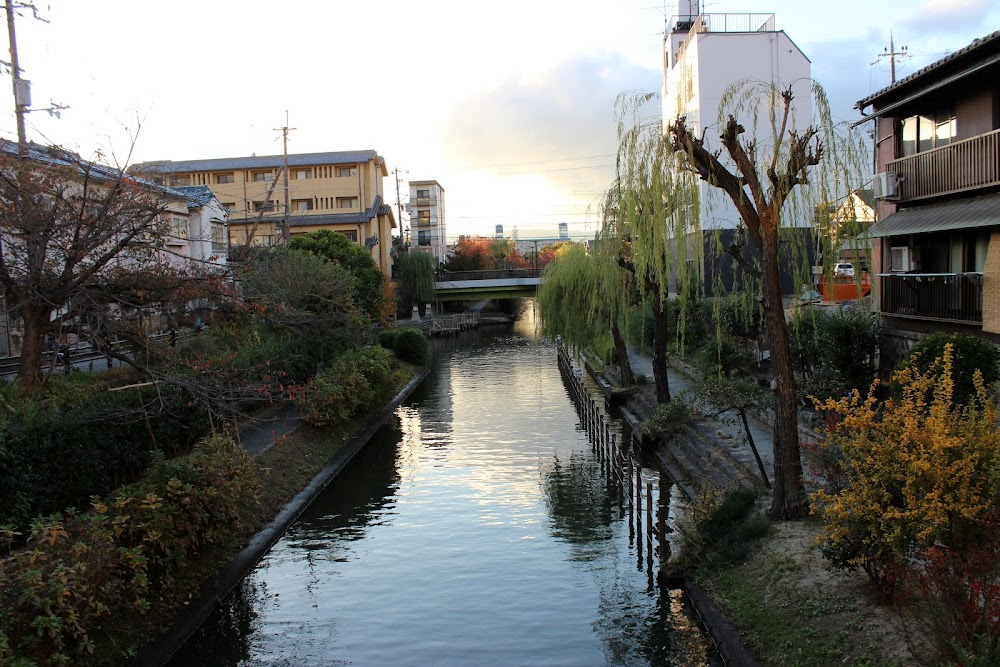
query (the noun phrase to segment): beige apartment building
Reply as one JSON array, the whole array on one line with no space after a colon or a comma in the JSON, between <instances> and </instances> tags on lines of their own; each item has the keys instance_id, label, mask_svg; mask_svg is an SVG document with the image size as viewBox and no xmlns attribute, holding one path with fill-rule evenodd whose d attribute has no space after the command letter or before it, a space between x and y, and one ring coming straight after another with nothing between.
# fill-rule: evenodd
<instances>
[{"instance_id":1,"label":"beige apartment building","mask_svg":"<svg viewBox=\"0 0 1000 667\"><path fill-rule=\"evenodd\" d=\"M385 275L391 275L391 235L396 222L391 209L383 200L383 180L388 174L384 158L372 150L287 155L287 231L289 236L324 229L338 231L367 248ZM130 170L160 184L171 186L208 186L229 212L229 242L234 252L246 245L265 246L281 243L286 219L284 155L177 161L154 161L135 164Z\"/></svg>"}]
</instances>

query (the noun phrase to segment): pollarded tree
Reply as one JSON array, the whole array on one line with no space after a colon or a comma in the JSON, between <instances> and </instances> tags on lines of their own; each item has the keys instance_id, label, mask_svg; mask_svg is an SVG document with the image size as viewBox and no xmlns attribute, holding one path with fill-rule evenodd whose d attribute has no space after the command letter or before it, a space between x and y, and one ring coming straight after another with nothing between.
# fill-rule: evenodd
<instances>
[{"instance_id":1,"label":"pollarded tree","mask_svg":"<svg viewBox=\"0 0 1000 667\"><path fill-rule=\"evenodd\" d=\"M773 374L775 420L774 451L775 460L773 501L770 513L773 518L802 518L809 510L804 488L798 434L795 382L780 282L779 238L783 228L812 217L816 203L837 201L836 190L851 192L861 170L855 143L841 136L832 122L823 89L814 83L812 92L818 120L801 133L795 129L792 88L781 90L769 83L738 82L727 91L720 108L721 145L726 154L714 149L688 127L684 116L669 123L667 132L675 153L683 158L685 166L732 201L760 258L759 281ZM745 268L750 264L735 248L734 256Z\"/></svg>"},{"instance_id":2,"label":"pollarded tree","mask_svg":"<svg viewBox=\"0 0 1000 667\"><path fill-rule=\"evenodd\" d=\"M9 313L20 320L24 328L18 382L31 389L43 381L44 338L79 327L85 309L90 317L101 308L113 319L128 310L145 305L154 291L163 297L196 279L170 263L165 252L165 241L171 230L164 214L176 193L130 177L121 170L89 162L66 150L30 145L19 151L17 145L5 141L0 148L0 240L4 249L0 257L0 279Z\"/></svg>"}]
</instances>

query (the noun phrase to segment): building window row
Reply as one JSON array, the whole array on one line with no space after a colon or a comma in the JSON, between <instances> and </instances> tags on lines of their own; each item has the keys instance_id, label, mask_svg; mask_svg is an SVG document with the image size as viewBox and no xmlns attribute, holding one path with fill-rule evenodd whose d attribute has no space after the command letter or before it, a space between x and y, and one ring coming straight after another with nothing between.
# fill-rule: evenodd
<instances>
[{"instance_id":1,"label":"building window row","mask_svg":"<svg viewBox=\"0 0 1000 667\"><path fill-rule=\"evenodd\" d=\"M899 155L903 157L947 145L955 141L957 136L957 127L956 114L953 106L933 114L917 115L901 119L899 123L900 148Z\"/></svg>"},{"instance_id":2,"label":"building window row","mask_svg":"<svg viewBox=\"0 0 1000 667\"><path fill-rule=\"evenodd\" d=\"M299 199L292 199L290 203L290 210L300 212L328 209L357 209L359 205L359 198L355 196L349 197L318 197ZM253 213L278 211L278 203L274 200L266 201L252 201L252 207ZM240 214L244 211L239 211L235 202L226 202L222 204L230 214Z\"/></svg>"},{"instance_id":3,"label":"building window row","mask_svg":"<svg viewBox=\"0 0 1000 667\"><path fill-rule=\"evenodd\" d=\"M189 174L172 174L166 178L153 178L156 183L168 183L171 187L192 185L231 184L236 183L236 171L227 172L200 172ZM294 180L304 180L316 178L331 178L356 177L358 173L358 165L348 165L346 166L322 166L291 169L290 179ZM276 179L277 169L245 171L245 181L250 182L270 182Z\"/></svg>"}]
</instances>

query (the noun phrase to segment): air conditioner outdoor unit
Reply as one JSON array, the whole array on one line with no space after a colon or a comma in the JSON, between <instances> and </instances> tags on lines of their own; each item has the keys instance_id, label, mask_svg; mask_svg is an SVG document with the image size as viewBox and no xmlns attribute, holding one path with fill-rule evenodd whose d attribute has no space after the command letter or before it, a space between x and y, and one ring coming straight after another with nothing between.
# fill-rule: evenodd
<instances>
[{"instance_id":1,"label":"air conditioner outdoor unit","mask_svg":"<svg viewBox=\"0 0 1000 667\"><path fill-rule=\"evenodd\" d=\"M903 246L891 248L890 261L890 272L908 272L913 268L911 258L910 248Z\"/></svg>"},{"instance_id":2,"label":"air conditioner outdoor unit","mask_svg":"<svg viewBox=\"0 0 1000 667\"><path fill-rule=\"evenodd\" d=\"M897 199L899 194L898 191L899 179L896 172L882 172L876 174L873 180L874 195L876 199Z\"/></svg>"}]
</instances>

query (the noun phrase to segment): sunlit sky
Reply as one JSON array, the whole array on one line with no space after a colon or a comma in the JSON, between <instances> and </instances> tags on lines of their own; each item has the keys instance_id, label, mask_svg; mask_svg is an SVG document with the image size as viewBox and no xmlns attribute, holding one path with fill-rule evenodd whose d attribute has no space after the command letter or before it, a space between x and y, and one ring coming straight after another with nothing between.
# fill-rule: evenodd
<instances>
[{"instance_id":1,"label":"sunlit sky","mask_svg":"<svg viewBox=\"0 0 1000 667\"><path fill-rule=\"evenodd\" d=\"M134 0L36 0L42 22L27 13L16 22L22 76L32 81L33 107L43 109L51 101L71 107L57 119L40 110L28 115L28 139L59 145L118 164L161 159L175 160L281 154L280 130L288 112L291 153L375 149L399 175L405 204L408 180L436 179L446 189L448 240L463 234L493 235L496 223L524 238L555 237L559 222L568 222L571 237L590 237L595 230L593 204L610 182L616 147L615 98L626 90L661 90L663 20L675 13L673 0L514 0L495 3L443 0L286 0L280 3L251 0L175 0L169 3ZM836 118L856 121L855 101L889 84L889 60L876 58L888 44L891 29L897 48L907 45L909 56L896 64L898 79L1000 28L1000 2L994 0L842 0L835 2L776 0L718 0L701 4L704 13L774 12L778 29L785 30L811 60L813 77L826 87ZM0 134L16 139L12 94L7 92L6 111L0 113ZM396 205L396 181L393 173L385 182L386 202Z\"/></svg>"}]
</instances>

